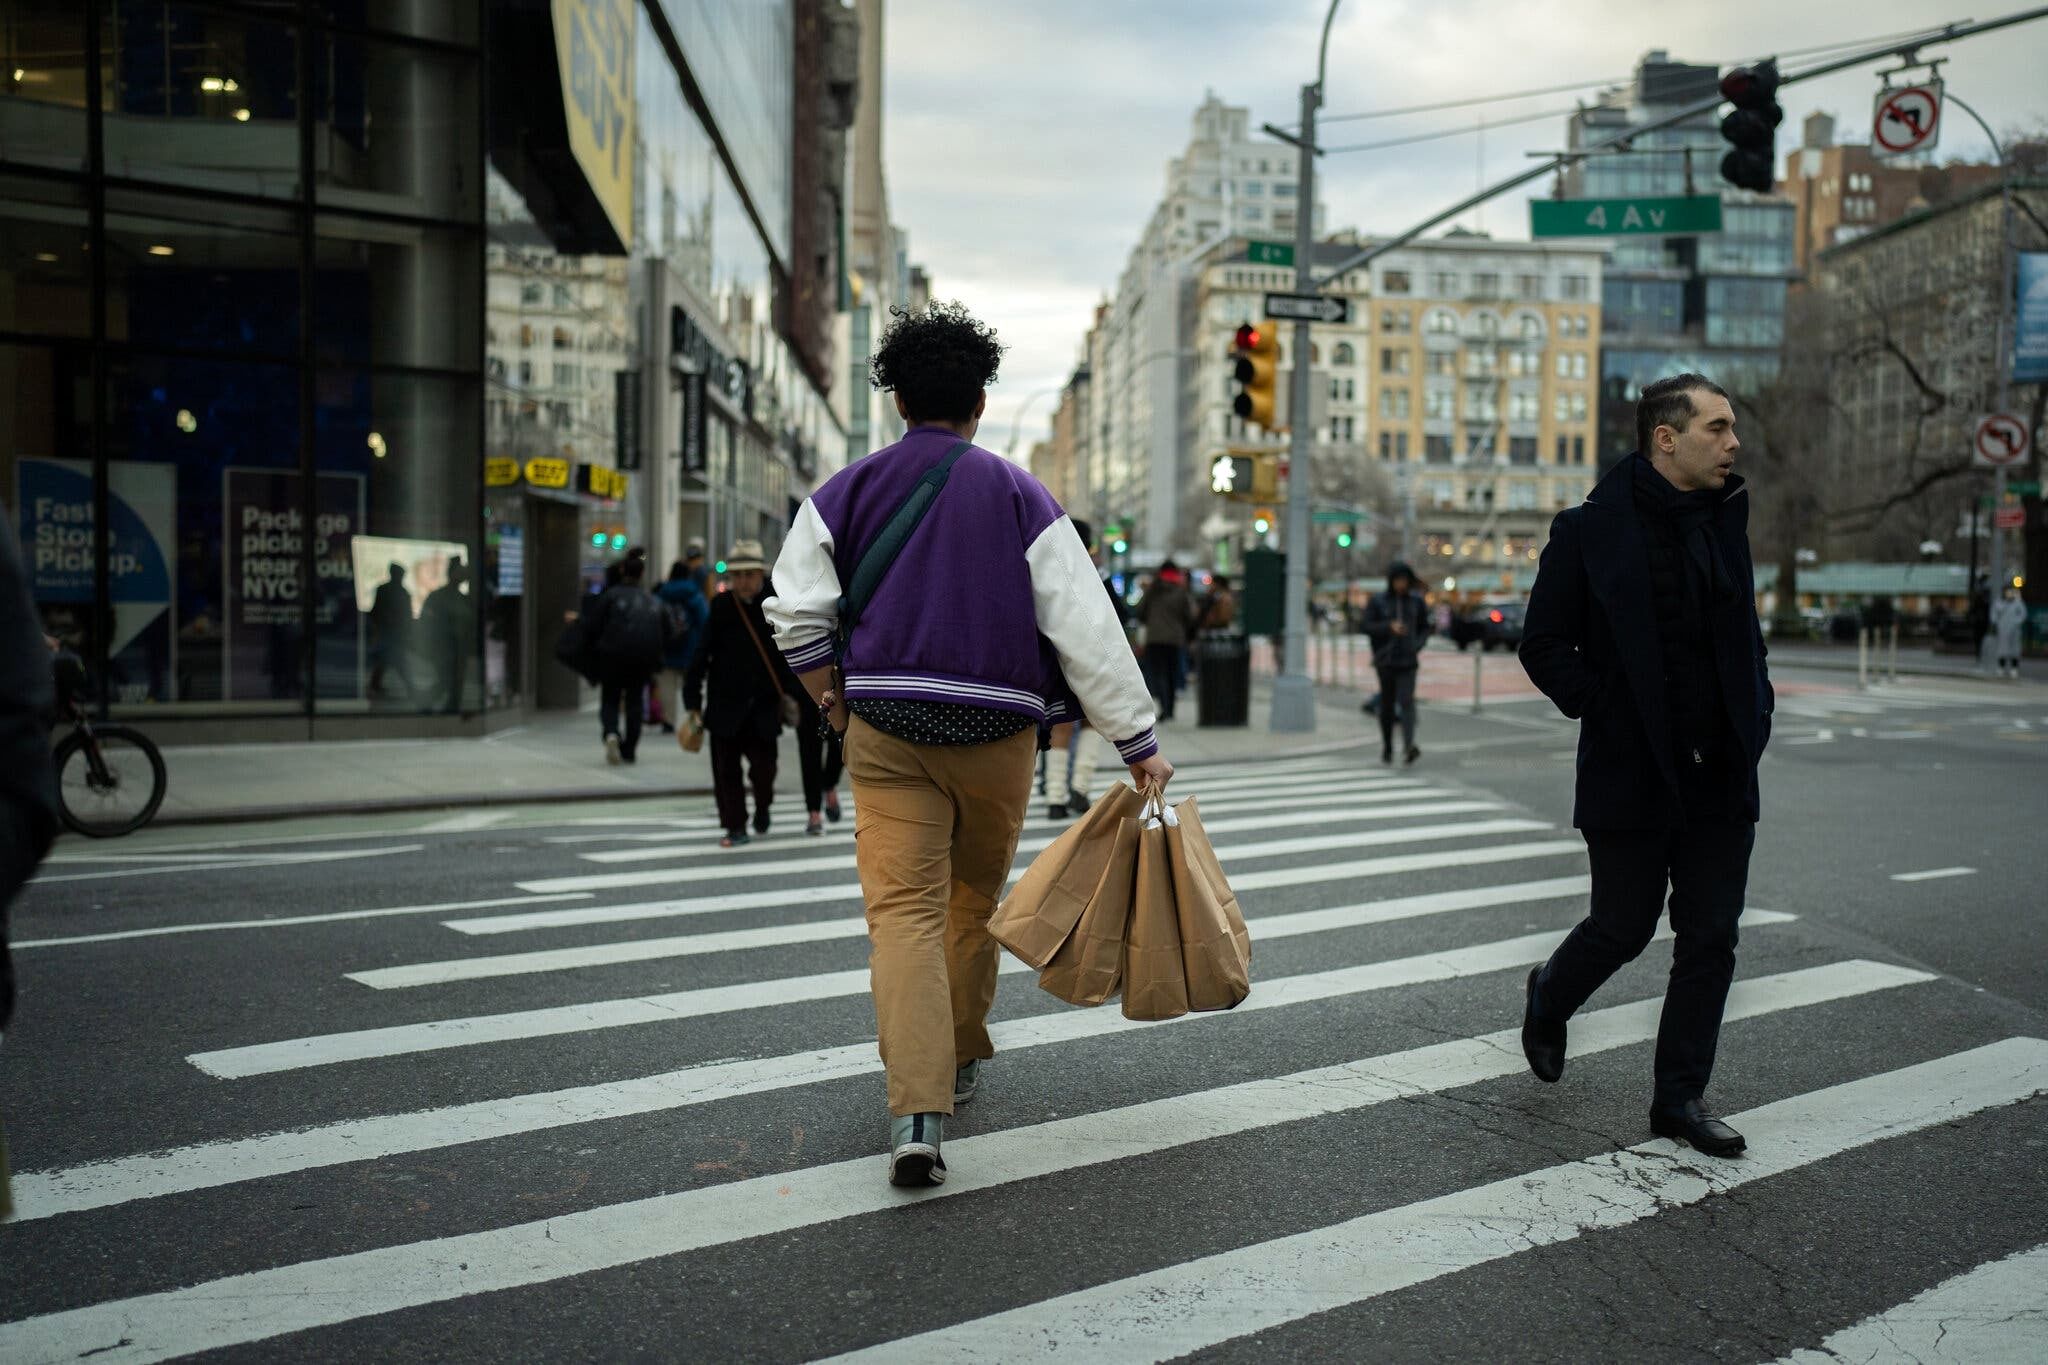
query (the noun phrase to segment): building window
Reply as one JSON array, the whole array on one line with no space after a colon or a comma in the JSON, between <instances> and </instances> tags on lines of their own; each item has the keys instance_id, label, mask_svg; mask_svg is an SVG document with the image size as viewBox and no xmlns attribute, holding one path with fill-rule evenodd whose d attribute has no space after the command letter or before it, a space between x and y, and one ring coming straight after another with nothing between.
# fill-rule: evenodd
<instances>
[{"instance_id":1,"label":"building window","mask_svg":"<svg viewBox=\"0 0 2048 1365\"><path fill-rule=\"evenodd\" d=\"M526 282L521 285L520 301L523 306L538 306L542 304L544 296L544 290L542 285L536 282Z\"/></svg>"},{"instance_id":2,"label":"building window","mask_svg":"<svg viewBox=\"0 0 2048 1365\"><path fill-rule=\"evenodd\" d=\"M1583 434L1572 437L1572 444L1573 450L1572 463L1576 465L1583 465L1586 461L1586 442Z\"/></svg>"},{"instance_id":3,"label":"building window","mask_svg":"<svg viewBox=\"0 0 2048 1365\"><path fill-rule=\"evenodd\" d=\"M1392 461L1392 440L1393 432L1381 431L1378 438L1378 453L1381 461Z\"/></svg>"},{"instance_id":4,"label":"building window","mask_svg":"<svg viewBox=\"0 0 2048 1365\"><path fill-rule=\"evenodd\" d=\"M1433 296L1447 298L1456 296L1459 286L1459 276L1454 272L1437 271L1429 275L1429 288Z\"/></svg>"},{"instance_id":5,"label":"building window","mask_svg":"<svg viewBox=\"0 0 2048 1365\"><path fill-rule=\"evenodd\" d=\"M1448 388L1432 388L1426 391L1425 408L1426 417L1433 420L1452 420L1455 415L1455 392Z\"/></svg>"},{"instance_id":6,"label":"building window","mask_svg":"<svg viewBox=\"0 0 2048 1365\"><path fill-rule=\"evenodd\" d=\"M1451 351L1434 351L1427 354L1427 373L1432 376L1447 377L1455 377L1457 364L1456 352Z\"/></svg>"},{"instance_id":7,"label":"building window","mask_svg":"<svg viewBox=\"0 0 2048 1365\"><path fill-rule=\"evenodd\" d=\"M1566 275L1561 278L1562 297L1567 300L1580 301L1590 299L1590 279L1584 275Z\"/></svg>"},{"instance_id":8,"label":"building window","mask_svg":"<svg viewBox=\"0 0 2048 1365\"><path fill-rule=\"evenodd\" d=\"M1254 205L1242 206L1239 217L1248 222L1262 222L1264 217L1264 212L1261 207Z\"/></svg>"},{"instance_id":9,"label":"building window","mask_svg":"<svg viewBox=\"0 0 2048 1365\"><path fill-rule=\"evenodd\" d=\"M1380 373L1388 375L1408 376L1411 372L1412 360L1412 352L1403 349L1389 348L1382 348L1380 355Z\"/></svg>"},{"instance_id":10,"label":"building window","mask_svg":"<svg viewBox=\"0 0 2048 1365\"><path fill-rule=\"evenodd\" d=\"M1432 334L1445 335L1454 335L1458 329L1458 321L1456 315L1447 309L1437 309L1429 312L1426 323L1426 330Z\"/></svg>"},{"instance_id":11,"label":"building window","mask_svg":"<svg viewBox=\"0 0 2048 1365\"><path fill-rule=\"evenodd\" d=\"M1296 196L1297 186L1291 182L1275 182L1272 188L1272 192L1275 197L1292 199Z\"/></svg>"},{"instance_id":12,"label":"building window","mask_svg":"<svg viewBox=\"0 0 2048 1365\"><path fill-rule=\"evenodd\" d=\"M1382 274L1380 293L1391 295L1406 295L1412 292L1411 272L1404 270L1397 270L1389 269Z\"/></svg>"},{"instance_id":13,"label":"building window","mask_svg":"<svg viewBox=\"0 0 2048 1365\"><path fill-rule=\"evenodd\" d=\"M1568 463L1569 446L1567 437L1559 434L1556 438L1556 450L1555 459L1557 464L1562 465Z\"/></svg>"},{"instance_id":14,"label":"building window","mask_svg":"<svg viewBox=\"0 0 2048 1365\"><path fill-rule=\"evenodd\" d=\"M1465 416L1468 421L1491 422L1499 420L1498 392L1490 385L1468 386L1465 395Z\"/></svg>"},{"instance_id":15,"label":"building window","mask_svg":"<svg viewBox=\"0 0 2048 1365\"><path fill-rule=\"evenodd\" d=\"M1350 366L1356 364L1356 351L1350 342L1340 342L1335 348L1333 354L1333 364L1340 366Z\"/></svg>"},{"instance_id":16,"label":"building window","mask_svg":"<svg viewBox=\"0 0 2048 1365\"><path fill-rule=\"evenodd\" d=\"M1406 430L1395 432L1395 453L1397 462L1405 462L1409 456L1409 434Z\"/></svg>"},{"instance_id":17,"label":"building window","mask_svg":"<svg viewBox=\"0 0 2048 1365\"><path fill-rule=\"evenodd\" d=\"M1498 296L1500 288L1500 277L1497 273L1481 272L1473 276L1473 295L1482 298L1493 298Z\"/></svg>"},{"instance_id":18,"label":"building window","mask_svg":"<svg viewBox=\"0 0 2048 1365\"><path fill-rule=\"evenodd\" d=\"M1389 309L1382 311L1380 320L1381 330L1389 334L1412 334L1412 316L1408 310L1395 310Z\"/></svg>"},{"instance_id":19,"label":"building window","mask_svg":"<svg viewBox=\"0 0 2048 1365\"><path fill-rule=\"evenodd\" d=\"M1521 314L1517 320L1518 334L1522 340L1532 342L1542 342L1544 335L1542 320L1532 314Z\"/></svg>"},{"instance_id":20,"label":"building window","mask_svg":"<svg viewBox=\"0 0 2048 1365\"><path fill-rule=\"evenodd\" d=\"M1242 186L1243 192L1247 197L1262 197L1264 190L1264 186L1262 182L1255 180L1244 182Z\"/></svg>"},{"instance_id":21,"label":"building window","mask_svg":"<svg viewBox=\"0 0 2048 1365\"><path fill-rule=\"evenodd\" d=\"M1405 388L1383 388L1380 392L1379 412L1382 418L1404 421L1412 419L1412 404L1411 389Z\"/></svg>"},{"instance_id":22,"label":"building window","mask_svg":"<svg viewBox=\"0 0 2048 1365\"><path fill-rule=\"evenodd\" d=\"M1536 484L1519 480L1508 485L1507 493L1507 509L1517 511L1533 510L1537 507L1538 489ZM1527 460L1518 460L1511 450L1511 462L1534 464L1533 447Z\"/></svg>"},{"instance_id":23,"label":"building window","mask_svg":"<svg viewBox=\"0 0 2048 1365\"><path fill-rule=\"evenodd\" d=\"M1583 421L1587 419L1588 405L1587 395L1581 392L1569 394L1560 393L1555 395L1553 413L1555 421L1562 423L1569 421Z\"/></svg>"},{"instance_id":24,"label":"building window","mask_svg":"<svg viewBox=\"0 0 2048 1365\"><path fill-rule=\"evenodd\" d=\"M1543 280L1541 275L1522 274L1517 276L1517 294L1521 299L1533 301L1541 300L1543 296Z\"/></svg>"},{"instance_id":25,"label":"building window","mask_svg":"<svg viewBox=\"0 0 2048 1365\"><path fill-rule=\"evenodd\" d=\"M1533 422L1540 420L1539 394L1532 391L1519 391L1510 394L1509 413L1510 420ZM1533 463L1535 457L1532 445L1530 458Z\"/></svg>"},{"instance_id":26,"label":"building window","mask_svg":"<svg viewBox=\"0 0 2048 1365\"><path fill-rule=\"evenodd\" d=\"M1450 436L1430 434L1425 436L1425 462L1433 464L1449 464L1452 459L1452 445Z\"/></svg>"},{"instance_id":27,"label":"building window","mask_svg":"<svg viewBox=\"0 0 2048 1365\"><path fill-rule=\"evenodd\" d=\"M1537 463L1538 453L1537 438L1533 436L1511 436L1509 443L1509 458L1511 463L1521 465L1533 465Z\"/></svg>"}]
</instances>

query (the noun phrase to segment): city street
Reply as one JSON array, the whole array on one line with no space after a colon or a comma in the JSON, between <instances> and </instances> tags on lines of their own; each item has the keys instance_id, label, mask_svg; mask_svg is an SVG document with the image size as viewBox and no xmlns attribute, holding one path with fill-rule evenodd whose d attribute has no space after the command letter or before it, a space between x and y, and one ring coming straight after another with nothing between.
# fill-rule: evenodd
<instances>
[{"instance_id":1,"label":"city street","mask_svg":"<svg viewBox=\"0 0 2048 1365\"><path fill-rule=\"evenodd\" d=\"M1587 858L1569 822L1575 729L1540 700L1426 699L1417 766L1383 770L1349 693L1344 733L1324 714L1316 751L1185 765L1170 794L1197 797L1253 932L1253 994L1238 1010L1149 1026L1056 1003L1008 959L995 1011L998 1055L947 1131L945 1186L906 1192L884 1181L887 1131L849 819L808 840L789 770L770 837L721 853L709 798L656 798L159 829L103 845L64 839L12 915L21 997L0 1079L20 1219L0 1228L0 1360L305 1359L999 1359L2036 1360L2048 1354L2048 932L2038 871L2048 686L1915 678L1861 692L1839 671L1783 671L1740 957L1709 1102L1750 1138L1746 1157L1719 1161L1649 1136L1644 1110L1668 936L1611 982L1573 1023L1570 1067L1556 1087L1528 1076L1518 1042L1523 979L1584 911ZM1056 832L1037 801L1018 868Z\"/></svg>"}]
</instances>

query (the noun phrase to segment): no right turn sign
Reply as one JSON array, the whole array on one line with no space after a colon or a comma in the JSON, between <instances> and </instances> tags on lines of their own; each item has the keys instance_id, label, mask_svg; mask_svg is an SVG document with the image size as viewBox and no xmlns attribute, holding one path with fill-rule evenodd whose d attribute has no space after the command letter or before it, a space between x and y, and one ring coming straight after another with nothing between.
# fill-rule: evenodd
<instances>
[{"instance_id":1,"label":"no right turn sign","mask_svg":"<svg viewBox=\"0 0 2048 1365\"><path fill-rule=\"evenodd\" d=\"M1973 464L1986 467L2014 467L2026 460L2031 441L2023 418L2011 413L1997 413L1981 416L1976 427L1973 442Z\"/></svg>"}]
</instances>

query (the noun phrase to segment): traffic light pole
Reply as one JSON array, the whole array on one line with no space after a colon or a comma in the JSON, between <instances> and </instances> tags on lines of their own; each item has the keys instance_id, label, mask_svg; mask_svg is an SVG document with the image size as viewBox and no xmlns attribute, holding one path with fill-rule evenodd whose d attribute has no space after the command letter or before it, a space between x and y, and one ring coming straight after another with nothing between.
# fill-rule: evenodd
<instances>
[{"instance_id":1,"label":"traffic light pole","mask_svg":"<svg viewBox=\"0 0 2048 1365\"><path fill-rule=\"evenodd\" d=\"M1284 540L1287 556L1283 601L1284 655L1273 691L1268 729L1276 733L1309 733L1317 727L1314 685L1307 669L1307 632L1312 528L1311 405L1313 378L1311 364L1311 323L1300 319L1293 328L1290 406L1290 457ZM1302 86L1295 256L1297 292L1313 291L1315 113L1321 100L1320 65L1318 82ZM1328 22L1323 37L1327 46Z\"/></svg>"}]
</instances>

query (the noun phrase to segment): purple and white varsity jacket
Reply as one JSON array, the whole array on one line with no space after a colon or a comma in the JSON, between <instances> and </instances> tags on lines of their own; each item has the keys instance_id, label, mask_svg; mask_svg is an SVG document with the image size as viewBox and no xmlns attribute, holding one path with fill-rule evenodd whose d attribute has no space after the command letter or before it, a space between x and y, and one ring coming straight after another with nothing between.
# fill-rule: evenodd
<instances>
[{"instance_id":1,"label":"purple and white varsity jacket","mask_svg":"<svg viewBox=\"0 0 2048 1365\"><path fill-rule=\"evenodd\" d=\"M1108 596L1072 523L1049 492L1023 468L976 446L955 462L945 486L875 592L840 662L847 697L948 702L1015 711L1037 719L1066 720L1075 705L1097 731L1112 739L1127 765L1157 752L1151 698ZM920 425L895 444L844 468L803 503L772 572L775 594L763 603L780 649L793 671L803 673L834 662L839 597L863 554L920 477L937 465L959 438L944 428Z\"/></svg>"}]
</instances>

